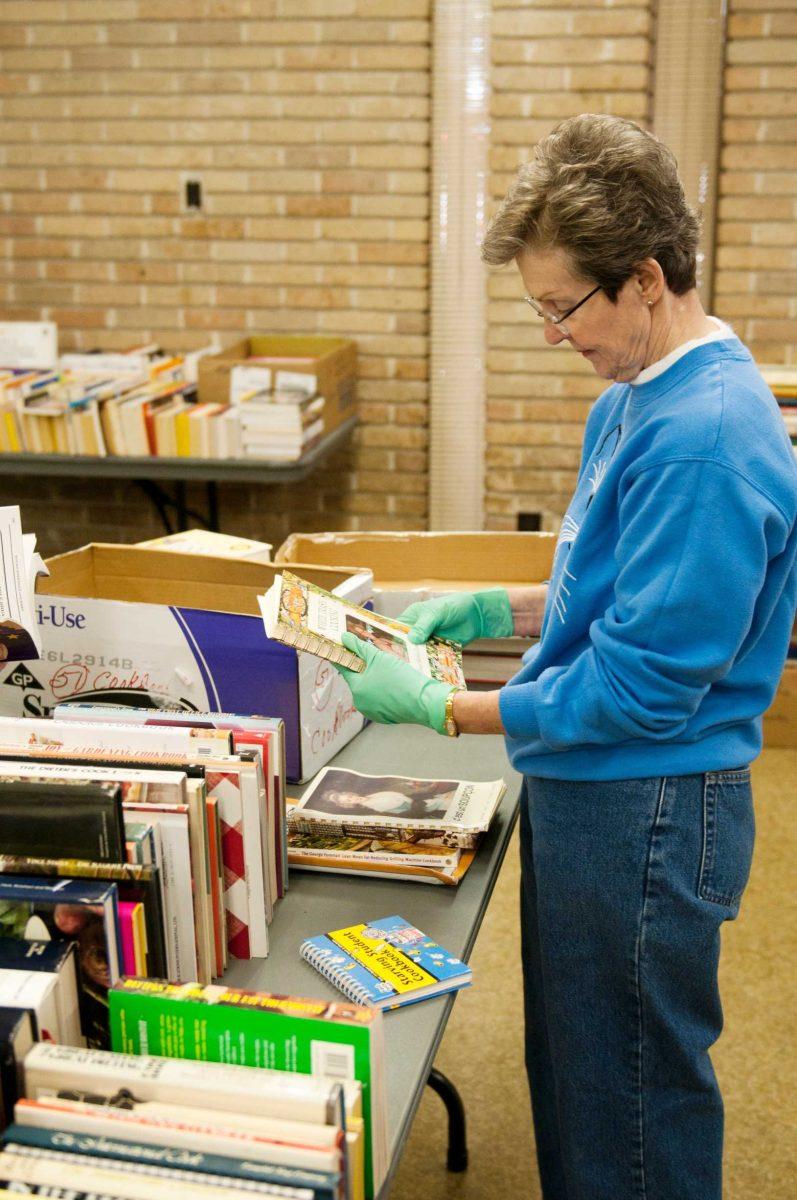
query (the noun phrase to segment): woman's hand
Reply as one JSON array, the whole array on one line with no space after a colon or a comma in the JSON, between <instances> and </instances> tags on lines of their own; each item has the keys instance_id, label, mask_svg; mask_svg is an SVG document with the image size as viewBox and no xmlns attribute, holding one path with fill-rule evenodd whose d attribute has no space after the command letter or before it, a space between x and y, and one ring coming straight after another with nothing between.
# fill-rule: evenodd
<instances>
[{"instance_id":1,"label":"woman's hand","mask_svg":"<svg viewBox=\"0 0 797 1200\"><path fill-rule=\"evenodd\" d=\"M417 602L409 606L397 619L411 626L408 639L417 644L425 642L433 635L466 645L479 638L495 638L512 636L514 627L508 592L503 588L495 588L474 593L456 592L427 601Z\"/></svg>"},{"instance_id":2,"label":"woman's hand","mask_svg":"<svg viewBox=\"0 0 797 1200\"><path fill-rule=\"evenodd\" d=\"M451 685L427 678L404 661L367 643L348 633L343 633L342 637L343 645L366 662L366 669L361 673L333 664L349 685L355 707L365 716L379 723L404 723L424 725L445 734L445 701L452 689Z\"/></svg>"}]
</instances>

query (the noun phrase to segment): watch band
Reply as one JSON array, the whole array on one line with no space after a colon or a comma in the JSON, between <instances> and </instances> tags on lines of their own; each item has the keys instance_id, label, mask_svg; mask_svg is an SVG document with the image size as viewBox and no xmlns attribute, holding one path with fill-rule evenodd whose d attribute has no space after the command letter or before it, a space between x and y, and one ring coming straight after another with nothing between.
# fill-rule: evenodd
<instances>
[{"instance_id":1,"label":"watch band","mask_svg":"<svg viewBox=\"0 0 797 1200\"><path fill-rule=\"evenodd\" d=\"M446 733L449 737L458 737L460 732L457 726L453 711L454 697L460 689L453 688L448 694L445 701L444 720L444 725Z\"/></svg>"}]
</instances>

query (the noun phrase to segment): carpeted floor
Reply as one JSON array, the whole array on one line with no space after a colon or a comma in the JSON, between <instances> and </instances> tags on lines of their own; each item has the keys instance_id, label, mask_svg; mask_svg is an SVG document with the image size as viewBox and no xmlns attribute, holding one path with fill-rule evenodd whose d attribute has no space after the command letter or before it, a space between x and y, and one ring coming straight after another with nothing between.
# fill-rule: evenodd
<instances>
[{"instance_id":1,"label":"carpeted floor","mask_svg":"<svg viewBox=\"0 0 797 1200\"><path fill-rule=\"evenodd\" d=\"M721 982L726 1027L713 1055L726 1103L725 1200L792 1200L797 1194L797 1097L794 1090L797 999L793 959L797 948L797 908L794 895L797 800L797 750L769 750L754 764L753 777L757 819L757 842L752 874L737 922L724 925ZM470 1166L466 1173L451 1176L445 1169L447 1119L441 1100L427 1088L413 1127L390 1200L540 1200L522 1055L522 1017L517 916L518 859L516 834L471 959L476 983L458 998L435 1063L459 1088L467 1111Z\"/></svg>"}]
</instances>

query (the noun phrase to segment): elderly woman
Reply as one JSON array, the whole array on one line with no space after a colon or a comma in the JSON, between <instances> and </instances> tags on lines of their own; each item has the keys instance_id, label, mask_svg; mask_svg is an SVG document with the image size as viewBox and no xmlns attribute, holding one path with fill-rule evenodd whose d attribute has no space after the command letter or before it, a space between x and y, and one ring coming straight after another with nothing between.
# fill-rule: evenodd
<instances>
[{"instance_id":1,"label":"elderly woman","mask_svg":"<svg viewBox=\"0 0 797 1200\"><path fill-rule=\"evenodd\" d=\"M786 654L797 590L797 469L778 409L747 350L728 326L705 314L695 288L698 230L667 148L630 121L586 114L560 124L520 170L486 236L482 254L490 264L516 263L531 311L543 322L548 344L566 343L610 383L588 415L579 479L559 535L539 640L510 684L495 692L459 693L354 640L347 641L368 663L362 675L347 673L356 706L376 721L424 723L444 734L504 732L510 760L526 779L521 805L521 907L527 1060L543 1196L554 1200L720 1200L723 1111L708 1051L722 1028L717 976L721 924L735 917L750 868L754 830L749 764L762 748L762 714L772 700ZM406 612L417 641L434 634L461 640L535 632L535 594L494 589L416 604Z\"/></svg>"}]
</instances>

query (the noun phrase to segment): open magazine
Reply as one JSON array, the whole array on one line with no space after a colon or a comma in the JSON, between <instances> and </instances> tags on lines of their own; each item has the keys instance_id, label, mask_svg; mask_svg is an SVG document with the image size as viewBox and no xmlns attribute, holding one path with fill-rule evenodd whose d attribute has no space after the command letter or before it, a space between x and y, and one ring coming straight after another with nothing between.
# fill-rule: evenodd
<instances>
[{"instance_id":1,"label":"open magazine","mask_svg":"<svg viewBox=\"0 0 797 1200\"><path fill-rule=\"evenodd\" d=\"M418 646L407 639L409 626L352 604L284 570L281 575L276 575L272 586L264 596L258 597L267 637L359 672L364 669L364 661L342 645L342 634L348 632L402 659L427 676L463 688L465 683L462 667L462 650L458 643L435 638Z\"/></svg>"},{"instance_id":2,"label":"open magazine","mask_svg":"<svg viewBox=\"0 0 797 1200\"><path fill-rule=\"evenodd\" d=\"M0 662L36 659L41 655L41 644L34 604L35 581L39 574L50 574L35 548L36 538L34 534L22 534L19 506L2 506L0 510Z\"/></svg>"},{"instance_id":3,"label":"open magazine","mask_svg":"<svg viewBox=\"0 0 797 1200\"><path fill-rule=\"evenodd\" d=\"M505 791L504 781L472 782L393 776L372 776L339 767L328 767L323 769L298 802L290 808L288 820L289 836L295 833L385 839L411 843L433 839L443 846L472 850L487 829Z\"/></svg>"}]
</instances>

